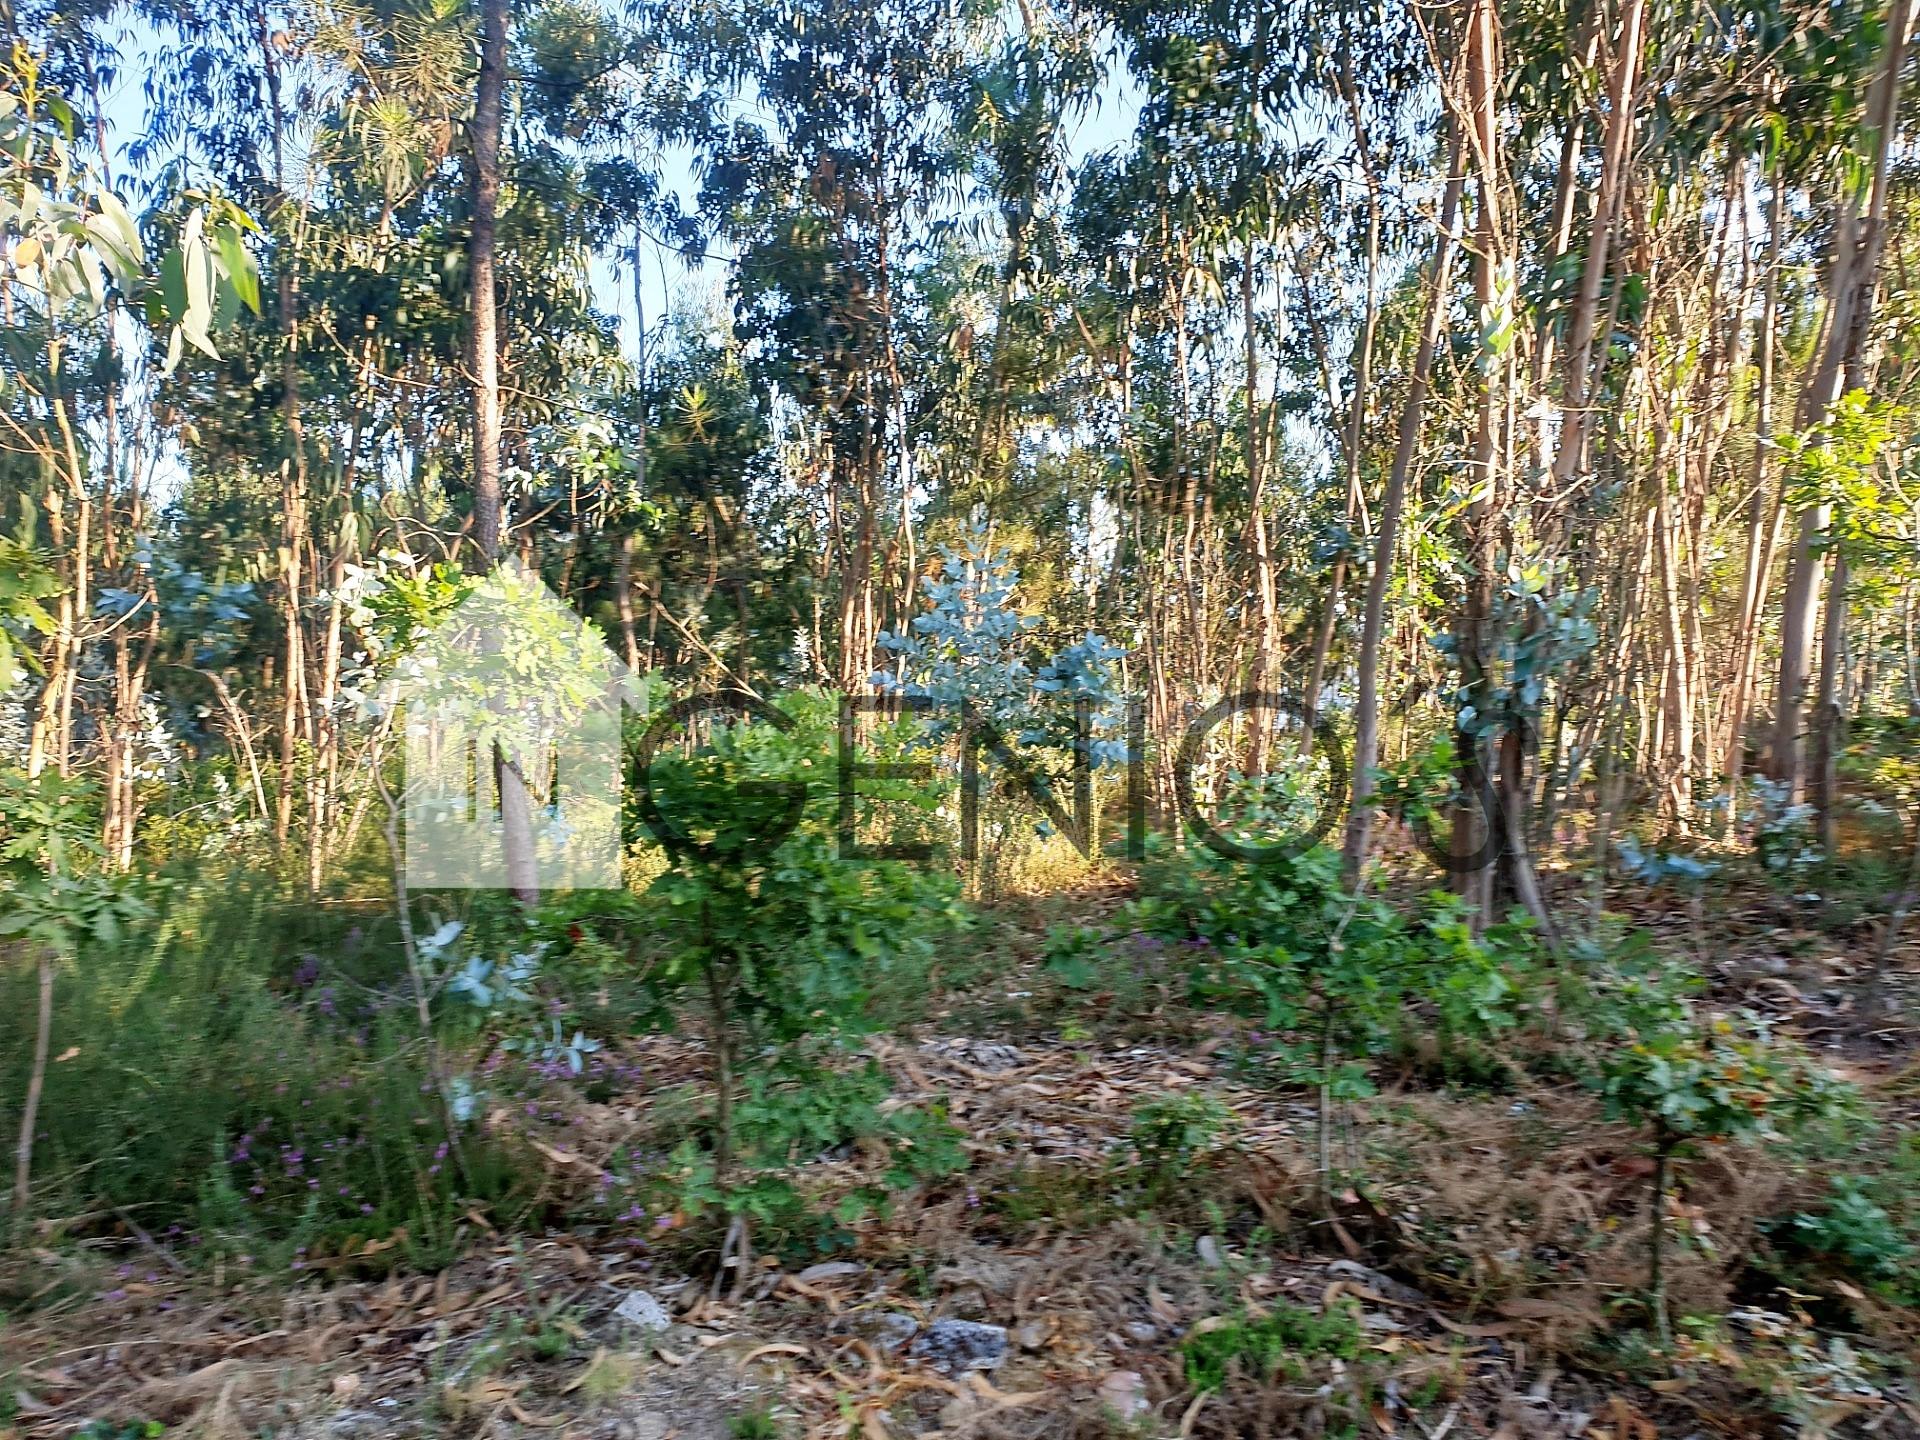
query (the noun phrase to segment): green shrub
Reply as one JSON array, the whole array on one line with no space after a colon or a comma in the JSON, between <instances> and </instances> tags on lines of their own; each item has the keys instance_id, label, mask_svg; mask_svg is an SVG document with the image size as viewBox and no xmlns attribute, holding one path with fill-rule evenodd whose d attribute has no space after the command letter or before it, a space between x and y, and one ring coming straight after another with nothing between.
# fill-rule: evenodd
<instances>
[{"instance_id":1,"label":"green shrub","mask_svg":"<svg viewBox=\"0 0 1920 1440\"><path fill-rule=\"evenodd\" d=\"M347 951L353 918L326 921L322 908L284 899L270 879L242 872L173 887L149 919L63 976L40 1132L43 1190L62 1213L122 1210L150 1232L256 1265L307 1261L404 1230L416 1259L443 1254L458 1216L473 1202L509 1202L517 1182L511 1158L480 1134L464 1145L470 1188L438 1152L445 1140L439 1101L428 1082L396 946L360 939L367 952L386 951L384 988L372 952L361 960L363 983L330 973L313 955ZM31 1048L30 977L0 972L0 1093L19 1094Z\"/></svg>"},{"instance_id":2,"label":"green shrub","mask_svg":"<svg viewBox=\"0 0 1920 1440\"><path fill-rule=\"evenodd\" d=\"M1809 1262L1850 1275L1897 1303L1910 1304L1920 1295L1920 1205L1916 1201L1916 1176L1920 1176L1920 1135L1872 1124L1863 1132L1850 1127L1847 1163L1861 1168L1829 1175L1824 1196L1804 1209L1763 1222L1762 1229L1784 1259Z\"/></svg>"},{"instance_id":3,"label":"green shrub","mask_svg":"<svg viewBox=\"0 0 1920 1440\"><path fill-rule=\"evenodd\" d=\"M877 1066L835 1068L803 1050L740 1075L733 1111L733 1164L723 1173L718 1164L717 1136L709 1125L703 1138L683 1139L643 1184L643 1208L661 1213L714 1211L746 1219L759 1246L800 1263L850 1246L849 1227L888 1208L893 1193L964 1168L958 1133L940 1107L886 1106L890 1086ZM878 1145L890 1161L878 1180L841 1193L827 1206L799 1179L799 1168L820 1155L857 1144Z\"/></svg>"},{"instance_id":4,"label":"green shrub","mask_svg":"<svg viewBox=\"0 0 1920 1440\"><path fill-rule=\"evenodd\" d=\"M775 1414L769 1409L761 1408L741 1412L728 1420L728 1431L733 1440L779 1440L784 1432Z\"/></svg>"},{"instance_id":5,"label":"green shrub","mask_svg":"<svg viewBox=\"0 0 1920 1440\"><path fill-rule=\"evenodd\" d=\"M948 1126L937 1114L881 1110L886 1088L876 1069L845 1074L840 1054L858 1034L896 1020L918 1001L935 935L963 922L952 879L888 859L854 862L840 858L840 816L832 789L834 728L826 697L804 694L783 700L786 727L763 721L715 726L698 746L655 758L647 778L660 823L677 837L672 867L652 884L638 915L654 939L652 983L702 1009L711 1046L716 1102L706 1146L676 1152L682 1193L693 1209L716 1204L739 1219L790 1230L798 1199L784 1170L825 1148L854 1139L877 1139L895 1156L889 1186L958 1165ZM893 782L889 797L925 811L936 803L932 790ZM857 1219L877 1198L866 1191L842 1202L840 1220Z\"/></svg>"},{"instance_id":6,"label":"green shrub","mask_svg":"<svg viewBox=\"0 0 1920 1440\"><path fill-rule=\"evenodd\" d=\"M1346 896L1339 886L1339 858L1324 848L1265 863L1229 859L1205 848L1152 863L1143 872L1141 897L1129 917L1140 930L1186 947L1194 999L1256 1017L1271 1040L1270 1052L1289 1078L1347 1095L1367 1093L1365 1057L1382 1042L1398 1009L1399 972L1410 945L1398 915L1381 900Z\"/></svg>"},{"instance_id":7,"label":"green shrub","mask_svg":"<svg viewBox=\"0 0 1920 1440\"><path fill-rule=\"evenodd\" d=\"M1342 890L1338 855L1320 848L1261 863L1225 858L1206 848L1150 861L1143 871L1141 895L1126 917L1140 932L1178 950L1186 961L1190 994L1196 1003L1238 1012L1256 1021L1256 1052L1282 1079L1319 1088L1325 1103L1371 1095L1370 1062L1416 1026L1435 1035L1444 1053L1463 1066L1470 1056L1485 1070L1496 1067L1491 1044L1518 1022L1534 984L1530 936L1520 923L1498 927L1476 940L1454 897L1433 897L1423 924L1411 924L1385 900Z\"/></svg>"},{"instance_id":8,"label":"green shrub","mask_svg":"<svg viewBox=\"0 0 1920 1440\"><path fill-rule=\"evenodd\" d=\"M1542 983L1532 923L1520 917L1488 927L1476 937L1470 922L1468 904L1456 895L1437 892L1428 898L1409 961L1404 990L1411 1003L1402 1010L1403 1040L1406 1028L1431 1036L1443 1074L1449 1079L1486 1082L1514 1068L1503 1042L1534 1009Z\"/></svg>"},{"instance_id":9,"label":"green shrub","mask_svg":"<svg viewBox=\"0 0 1920 1440\"><path fill-rule=\"evenodd\" d=\"M1915 1252L1892 1215L1872 1197L1872 1182L1864 1176L1830 1176L1828 1198L1820 1208L1793 1216L1792 1230L1795 1241L1812 1253L1830 1258L1851 1271L1870 1280L1887 1281L1899 1276Z\"/></svg>"},{"instance_id":10,"label":"green shrub","mask_svg":"<svg viewBox=\"0 0 1920 1440\"><path fill-rule=\"evenodd\" d=\"M1103 973L1101 958L1109 939L1103 933L1090 927L1077 925L1054 925L1049 929L1043 954L1045 968L1064 988L1078 991L1091 990L1099 984Z\"/></svg>"},{"instance_id":11,"label":"green shrub","mask_svg":"<svg viewBox=\"0 0 1920 1440\"><path fill-rule=\"evenodd\" d=\"M1234 1121L1232 1111L1218 1099L1201 1091L1178 1093L1145 1101L1136 1107L1129 1135L1141 1168L1151 1177L1160 1180L1177 1180L1200 1154L1211 1148Z\"/></svg>"},{"instance_id":12,"label":"green shrub","mask_svg":"<svg viewBox=\"0 0 1920 1440\"><path fill-rule=\"evenodd\" d=\"M1609 1117L1635 1121L1650 1130L1654 1164L1651 1179L1652 1224L1649 1246L1648 1301L1661 1342L1671 1340L1664 1288L1665 1201L1672 1162L1702 1143L1756 1140L1829 1117L1851 1100L1852 1092L1796 1045L1775 1038L1761 1023L1722 1016L1697 1018L1682 1000L1649 1002L1645 1015L1620 1041L1601 1067L1599 1082Z\"/></svg>"},{"instance_id":13,"label":"green shrub","mask_svg":"<svg viewBox=\"0 0 1920 1440\"><path fill-rule=\"evenodd\" d=\"M1359 1353L1362 1333L1356 1308L1340 1302L1320 1312L1282 1301L1264 1315L1239 1314L1193 1330L1181 1344L1186 1382L1198 1392L1218 1391L1235 1377L1266 1383L1278 1376L1299 1383L1312 1376L1314 1360L1330 1358L1352 1361Z\"/></svg>"}]
</instances>

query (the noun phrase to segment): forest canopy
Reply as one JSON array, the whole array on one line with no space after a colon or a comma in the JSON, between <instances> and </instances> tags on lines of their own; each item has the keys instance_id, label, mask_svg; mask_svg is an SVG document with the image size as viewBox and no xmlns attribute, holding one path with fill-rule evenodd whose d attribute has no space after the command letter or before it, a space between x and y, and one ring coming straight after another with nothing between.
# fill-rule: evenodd
<instances>
[{"instance_id":1,"label":"forest canopy","mask_svg":"<svg viewBox=\"0 0 1920 1440\"><path fill-rule=\"evenodd\" d=\"M0 1238L0 1437L205 1432L755 1436L1920 1434L1920 1148L1911 1103L1920 827L1920 399L1920 97L1913 0L1273 0L709 0L0 0L0 1129L14 1149Z\"/></svg>"}]
</instances>

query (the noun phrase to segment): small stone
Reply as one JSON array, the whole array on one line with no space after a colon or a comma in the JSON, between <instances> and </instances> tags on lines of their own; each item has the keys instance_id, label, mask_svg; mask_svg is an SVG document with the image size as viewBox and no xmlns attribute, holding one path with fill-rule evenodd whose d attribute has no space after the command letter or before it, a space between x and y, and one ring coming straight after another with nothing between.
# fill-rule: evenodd
<instances>
[{"instance_id":1,"label":"small stone","mask_svg":"<svg viewBox=\"0 0 1920 1440\"><path fill-rule=\"evenodd\" d=\"M950 1375L995 1368L1004 1360L1008 1345L1008 1332L1004 1327L957 1319L945 1318L934 1322L912 1342L910 1353L925 1360L935 1368Z\"/></svg>"},{"instance_id":2,"label":"small stone","mask_svg":"<svg viewBox=\"0 0 1920 1440\"><path fill-rule=\"evenodd\" d=\"M647 1333L661 1333L672 1327L672 1317L663 1304L648 1290L635 1290L627 1294L613 1312L617 1318Z\"/></svg>"},{"instance_id":3,"label":"small stone","mask_svg":"<svg viewBox=\"0 0 1920 1440\"><path fill-rule=\"evenodd\" d=\"M893 1352L913 1338L919 1331L919 1323L912 1317L900 1312L869 1311L857 1311L845 1317L835 1328L867 1340L883 1352Z\"/></svg>"},{"instance_id":4,"label":"small stone","mask_svg":"<svg viewBox=\"0 0 1920 1440\"><path fill-rule=\"evenodd\" d=\"M939 1415L939 1424L942 1431L955 1432L970 1428L979 1417L982 1403L980 1397L972 1392L963 1390L944 1406Z\"/></svg>"},{"instance_id":5,"label":"small stone","mask_svg":"<svg viewBox=\"0 0 1920 1440\"><path fill-rule=\"evenodd\" d=\"M1427 1296L1419 1290L1378 1271L1349 1260L1336 1260L1325 1266L1328 1274L1356 1281L1379 1297L1391 1302L1410 1305L1421 1305L1429 1303Z\"/></svg>"},{"instance_id":6,"label":"small stone","mask_svg":"<svg viewBox=\"0 0 1920 1440\"><path fill-rule=\"evenodd\" d=\"M810 1266L799 1273L795 1278L801 1283L814 1284L853 1276L863 1273L867 1267L859 1263L848 1261L829 1261Z\"/></svg>"},{"instance_id":7,"label":"small stone","mask_svg":"<svg viewBox=\"0 0 1920 1440\"><path fill-rule=\"evenodd\" d=\"M1145 1392L1145 1381L1139 1373L1131 1371L1115 1371L1106 1376L1097 1389L1097 1397L1102 1405L1123 1421L1130 1421L1145 1413L1149 1407Z\"/></svg>"},{"instance_id":8,"label":"small stone","mask_svg":"<svg viewBox=\"0 0 1920 1440\"><path fill-rule=\"evenodd\" d=\"M1025 1323L1015 1332L1015 1338L1023 1349L1031 1351L1042 1350L1051 1335L1051 1328L1045 1321L1033 1320Z\"/></svg>"},{"instance_id":9,"label":"small stone","mask_svg":"<svg viewBox=\"0 0 1920 1440\"><path fill-rule=\"evenodd\" d=\"M1218 1240L1211 1235L1204 1235L1199 1238L1196 1248L1198 1256L1204 1264L1216 1268L1223 1265L1224 1261Z\"/></svg>"},{"instance_id":10,"label":"small stone","mask_svg":"<svg viewBox=\"0 0 1920 1440\"><path fill-rule=\"evenodd\" d=\"M1124 1328L1127 1335L1135 1342L1143 1345L1152 1343L1158 1339L1159 1332L1156 1326L1143 1322L1135 1321L1127 1324Z\"/></svg>"}]
</instances>

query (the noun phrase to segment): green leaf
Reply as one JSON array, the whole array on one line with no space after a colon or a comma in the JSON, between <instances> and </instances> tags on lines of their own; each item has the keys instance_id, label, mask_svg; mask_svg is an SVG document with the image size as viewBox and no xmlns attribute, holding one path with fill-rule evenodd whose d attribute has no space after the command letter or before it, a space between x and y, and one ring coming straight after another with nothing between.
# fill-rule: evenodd
<instances>
[{"instance_id":1,"label":"green leaf","mask_svg":"<svg viewBox=\"0 0 1920 1440\"><path fill-rule=\"evenodd\" d=\"M261 313L261 299L259 277L252 258L243 244L239 230L232 225L222 224L215 232L216 243L227 280L239 300L256 316Z\"/></svg>"},{"instance_id":2,"label":"green leaf","mask_svg":"<svg viewBox=\"0 0 1920 1440\"><path fill-rule=\"evenodd\" d=\"M161 261L159 294L164 318L175 323L185 314L188 304L185 256L177 246L166 251Z\"/></svg>"}]
</instances>

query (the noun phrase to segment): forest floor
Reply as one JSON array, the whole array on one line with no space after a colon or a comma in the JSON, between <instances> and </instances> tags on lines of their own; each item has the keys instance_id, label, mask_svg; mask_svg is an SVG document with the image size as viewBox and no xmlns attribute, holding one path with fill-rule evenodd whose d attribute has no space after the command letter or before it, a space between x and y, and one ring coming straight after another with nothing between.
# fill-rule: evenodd
<instances>
[{"instance_id":1,"label":"forest floor","mask_svg":"<svg viewBox=\"0 0 1920 1440\"><path fill-rule=\"evenodd\" d=\"M750 1440L756 1436L1038 1437L1371 1435L1654 1440L1656 1436L1920 1435L1913 1315L1841 1279L1794 1289L1752 1260L1762 1219L1790 1211L1805 1184L1762 1148L1717 1150L1688 1165L1669 1212L1679 1237L1669 1282L1675 1314L1730 1316L1720 1341L1683 1338L1677 1361L1636 1346L1632 1302L1644 1283L1650 1167L1641 1135L1605 1121L1586 1089L1514 1072L1477 1088L1449 1087L1411 1055L1371 1099L1336 1107L1325 1135L1313 1093L1259 1084L1236 1063L1243 1022L1157 1002L1129 1007L1048 988L1038 956L1047 921L1116 904L1102 892L1005 907L994 923L991 958L925 1026L869 1042L902 1099L940 1100L965 1137L968 1168L853 1228L853 1247L809 1264L757 1257L739 1285L710 1286L714 1253L604 1225L505 1235L474 1213L462 1258L441 1274L367 1276L369 1255L315 1263L299 1285L192 1270L130 1224L117 1242L63 1243L57 1226L9 1263L6 1291L33 1299L0 1332L20 1436L138 1437L140 1420L183 1433L365 1440L417 1435L578 1440ZM1776 1014L1883 1107L1920 1110L1903 1027L1862 1024L1853 999L1872 934L1829 934L1785 901L1715 912L1703 964L1720 1000ZM649 1108L699 1082L706 1061L697 1040L665 1035L633 1041L629 1058L652 1083L596 1102L571 1093L526 1135L558 1194L649 1125ZM1129 1128L1140 1101L1204 1091L1232 1111L1218 1141L1169 1171L1129 1169ZM1350 1316L1338 1333L1291 1334L1274 1380L1197 1389L1189 1371L1201 1336L1233 1348L1273 1314ZM869 1178L881 1161L855 1150L820 1155L800 1168L808 1191L828 1198ZM1699 954L1708 931L1686 913L1655 918L1670 944ZM1835 1334L1889 1362L1868 1380Z\"/></svg>"}]
</instances>

